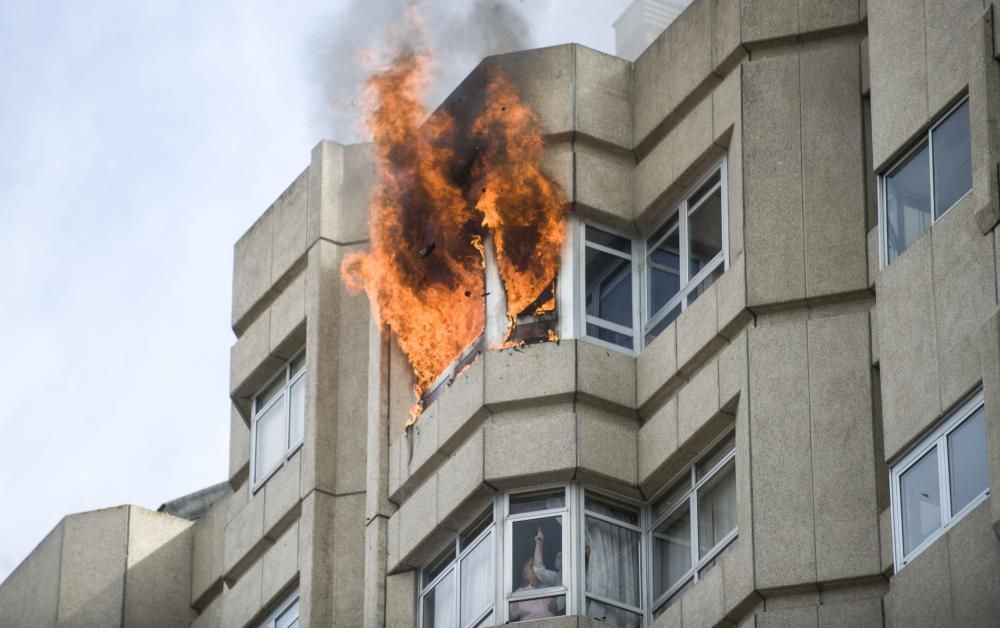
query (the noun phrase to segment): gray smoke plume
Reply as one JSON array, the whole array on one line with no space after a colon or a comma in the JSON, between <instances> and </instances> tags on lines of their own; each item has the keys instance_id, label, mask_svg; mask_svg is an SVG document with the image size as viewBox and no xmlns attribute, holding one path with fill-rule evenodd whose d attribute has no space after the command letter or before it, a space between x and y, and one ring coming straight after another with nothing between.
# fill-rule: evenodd
<instances>
[{"instance_id":1,"label":"gray smoke plume","mask_svg":"<svg viewBox=\"0 0 1000 628\"><path fill-rule=\"evenodd\" d=\"M361 60L366 54L386 50L390 41L397 45L428 45L434 55L434 76L425 105L435 108L475 66L483 57L532 47L533 43L530 26L523 9L523 0L475 0L464 2L444 0L350 0L345 7L318 24L308 47L309 65L317 87L313 115L315 128L325 137L344 143L364 140L359 103L365 78L369 70ZM409 5L414 5L422 19L427 42L412 42L413 34L402 28ZM536 7L545 0L532 0Z\"/></svg>"}]
</instances>

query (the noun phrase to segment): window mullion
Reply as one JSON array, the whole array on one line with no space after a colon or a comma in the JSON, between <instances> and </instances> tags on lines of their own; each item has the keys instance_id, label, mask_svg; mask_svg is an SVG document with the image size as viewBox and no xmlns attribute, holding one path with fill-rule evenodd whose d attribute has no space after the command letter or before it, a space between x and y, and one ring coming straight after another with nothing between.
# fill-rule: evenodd
<instances>
[{"instance_id":1,"label":"window mullion","mask_svg":"<svg viewBox=\"0 0 1000 628\"><path fill-rule=\"evenodd\" d=\"M699 541L698 534L698 493L697 489L693 487L690 494L690 499L689 506L690 510L691 532L691 564L694 571L694 581L698 582L698 573L697 569L698 561L698 545ZM695 465L692 465L691 472L692 485L694 486L695 474Z\"/></svg>"},{"instance_id":2,"label":"window mullion","mask_svg":"<svg viewBox=\"0 0 1000 628\"><path fill-rule=\"evenodd\" d=\"M929 170L929 180L931 215L931 224L933 225L937 219L937 204L935 192L935 165L933 141L933 129L928 130L928 148Z\"/></svg>"},{"instance_id":3,"label":"window mullion","mask_svg":"<svg viewBox=\"0 0 1000 628\"><path fill-rule=\"evenodd\" d=\"M686 287L689 281L689 256L688 233L688 203L686 199L680 205L678 212L679 224L678 222L679 240L680 266L682 282L680 286ZM681 302L682 312L686 307L686 298L682 298Z\"/></svg>"},{"instance_id":4,"label":"window mullion","mask_svg":"<svg viewBox=\"0 0 1000 628\"><path fill-rule=\"evenodd\" d=\"M939 493L941 497L941 506L940 510L941 520L941 527L947 525L954 515L951 511L950 485L949 476L947 450L946 451L948 434L944 433L940 438L937 444L938 479L939 481Z\"/></svg>"}]
</instances>

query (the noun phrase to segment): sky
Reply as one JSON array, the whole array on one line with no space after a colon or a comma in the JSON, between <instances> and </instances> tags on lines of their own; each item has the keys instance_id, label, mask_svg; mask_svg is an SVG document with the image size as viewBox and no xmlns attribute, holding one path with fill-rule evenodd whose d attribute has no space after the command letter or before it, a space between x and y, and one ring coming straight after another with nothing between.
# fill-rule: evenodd
<instances>
[{"instance_id":1,"label":"sky","mask_svg":"<svg viewBox=\"0 0 1000 628\"><path fill-rule=\"evenodd\" d=\"M354 84L341 91L331 77L356 74L355 57L344 49L343 32L355 33L350 46L379 40L384 20L399 18L398 0L302 0L280 3L257 0L91 0L0 0L0 325L0 344L5 358L0 373L0 483L4 514L0 519L0 580L4 579L66 514L129 503L156 509L161 503L226 479L228 472L230 313L233 244L309 162L311 148L322 138L356 141L360 132L343 107L356 99ZM495 0L527 18L526 46L543 46L573 41L613 53L613 23L629 0ZM444 33L461 2L424 0L430 31ZM473 69L480 51L469 47L450 57L445 84ZM435 93L448 93L450 85L439 84Z\"/></svg>"}]
</instances>

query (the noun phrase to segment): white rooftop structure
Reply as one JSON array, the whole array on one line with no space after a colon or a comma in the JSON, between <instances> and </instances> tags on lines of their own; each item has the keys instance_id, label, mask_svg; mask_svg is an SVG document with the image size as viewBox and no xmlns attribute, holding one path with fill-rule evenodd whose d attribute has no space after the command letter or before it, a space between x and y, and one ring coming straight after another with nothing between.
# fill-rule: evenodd
<instances>
[{"instance_id":1,"label":"white rooftop structure","mask_svg":"<svg viewBox=\"0 0 1000 628\"><path fill-rule=\"evenodd\" d=\"M665 28L690 4L690 0L634 0L614 22L616 46L616 55L633 62Z\"/></svg>"}]
</instances>

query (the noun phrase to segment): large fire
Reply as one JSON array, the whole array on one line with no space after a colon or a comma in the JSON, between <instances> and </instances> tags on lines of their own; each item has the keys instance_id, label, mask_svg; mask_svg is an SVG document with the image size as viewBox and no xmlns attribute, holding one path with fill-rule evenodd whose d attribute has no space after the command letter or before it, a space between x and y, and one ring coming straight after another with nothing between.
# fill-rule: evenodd
<instances>
[{"instance_id":1,"label":"large fire","mask_svg":"<svg viewBox=\"0 0 1000 628\"><path fill-rule=\"evenodd\" d=\"M396 55L388 65L372 73L366 82L367 127L372 138L379 177L370 199L370 250L347 257L340 271L350 289L366 291L378 322L391 328L416 377L416 402L411 411L411 423L420 414L422 398L437 378L483 334L485 323L485 240L491 237L506 300L508 340L518 315L546 313L555 309L554 288L565 231L566 204L563 190L542 171L543 145L539 116L520 99L517 88L501 71L493 70L486 86L485 103L469 125L459 125L451 114L441 109L428 118L421 102L429 81L430 54L409 49Z\"/></svg>"}]
</instances>

